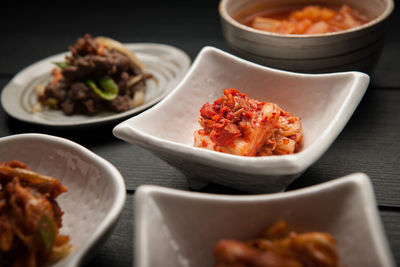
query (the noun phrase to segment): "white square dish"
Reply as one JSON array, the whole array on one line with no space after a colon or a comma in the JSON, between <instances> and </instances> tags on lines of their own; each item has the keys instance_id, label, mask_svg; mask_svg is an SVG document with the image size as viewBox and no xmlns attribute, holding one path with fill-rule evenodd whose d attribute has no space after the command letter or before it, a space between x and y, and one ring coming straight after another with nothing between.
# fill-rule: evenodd
<instances>
[{"instance_id":1,"label":"white square dish","mask_svg":"<svg viewBox=\"0 0 400 267\"><path fill-rule=\"evenodd\" d=\"M121 175L115 167L107 161L82 146L63 138L41 134L21 134L0 138L0 161L5 162L16 160L23 162L33 171L57 178L68 190L56 199L63 212L61 234L69 235L73 249L66 257L48 266L79 266L84 264L95 252L108 237L111 233L119 215L125 203L126 193L125 184Z\"/></svg>"},{"instance_id":2,"label":"white square dish","mask_svg":"<svg viewBox=\"0 0 400 267\"><path fill-rule=\"evenodd\" d=\"M285 220L297 232L319 231L331 234L336 240L340 266L369 267L381 266L394 267L395 265L376 206L372 184L365 174L358 173L306 188L287 192L264 195L239 196L221 195L189 192L148 185L140 186L135 193L135 266L146 267L162 266L167 267L197 267L214 266L213 249L218 240L225 238L245 241L255 237L263 228L280 220Z\"/></svg>"},{"instance_id":3,"label":"white square dish","mask_svg":"<svg viewBox=\"0 0 400 267\"><path fill-rule=\"evenodd\" d=\"M261 66L239 58L212 47L206 47L199 54L185 77L172 93L154 107L117 125L113 131L115 136L130 143L134 143L150 150L155 154L180 170L186 175L191 186L196 188L212 182L251 192L274 192L282 190L311 165L322 156L342 130L353 113L368 87L369 76L359 72L350 72L316 75L287 72ZM213 101L223 95L223 89L234 87L254 99L275 103L282 108L301 118L305 139L304 146L301 152L292 155L255 157L244 157L193 147L193 132L200 128L197 121L200 114L199 110L204 103Z\"/></svg>"}]
</instances>

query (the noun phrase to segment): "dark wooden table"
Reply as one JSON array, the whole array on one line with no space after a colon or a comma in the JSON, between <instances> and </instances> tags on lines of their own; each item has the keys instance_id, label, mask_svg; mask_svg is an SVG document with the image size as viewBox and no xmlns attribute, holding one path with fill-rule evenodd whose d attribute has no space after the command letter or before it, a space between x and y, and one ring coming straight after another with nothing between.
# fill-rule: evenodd
<instances>
[{"instance_id":1,"label":"dark wooden table","mask_svg":"<svg viewBox=\"0 0 400 267\"><path fill-rule=\"evenodd\" d=\"M76 38L86 33L108 36L127 43L142 42L164 43L175 46L185 51L193 60L202 47L209 45L229 51L221 32L217 6L217 1L159 1L142 2L136 1L93 4L89 7L83 7L78 1L58 3L57 7L37 3L26 6L3 6L0 27L1 38L0 47L0 88L4 87L21 69L45 57L65 51L67 47L75 42ZM392 17L391 27L383 53L371 77L371 83L359 106L341 134L325 154L287 189L291 190L323 182L355 172L364 172L372 178L380 213L396 262L400 263L400 66L400 13L397 7ZM0 107L0 137L22 133L34 132L50 134L67 138L81 144L109 161L117 167L124 177L127 188L127 201L117 226L111 237L87 266L133 266L133 230L134 226L133 207L133 198L136 188L142 184L153 184L179 189L190 190L183 175L175 169L142 148L122 142L111 134L111 130L116 123L81 130L73 129L56 130L25 123L12 118ZM241 192L216 185L210 185L202 190L206 192L240 194Z\"/></svg>"}]
</instances>

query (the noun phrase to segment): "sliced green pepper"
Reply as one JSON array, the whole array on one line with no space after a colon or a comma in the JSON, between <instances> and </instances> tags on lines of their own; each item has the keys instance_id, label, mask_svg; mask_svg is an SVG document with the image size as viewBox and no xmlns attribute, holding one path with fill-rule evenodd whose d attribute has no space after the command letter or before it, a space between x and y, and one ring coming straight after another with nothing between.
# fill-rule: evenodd
<instances>
[{"instance_id":1,"label":"sliced green pepper","mask_svg":"<svg viewBox=\"0 0 400 267\"><path fill-rule=\"evenodd\" d=\"M63 61L65 62L53 62L53 64L54 64L62 70L71 65L70 64L68 61Z\"/></svg>"},{"instance_id":2,"label":"sliced green pepper","mask_svg":"<svg viewBox=\"0 0 400 267\"><path fill-rule=\"evenodd\" d=\"M53 220L46 215L42 215L38 223L38 231L47 251L50 251L53 245L56 234L56 229Z\"/></svg>"},{"instance_id":3,"label":"sliced green pepper","mask_svg":"<svg viewBox=\"0 0 400 267\"><path fill-rule=\"evenodd\" d=\"M99 88L95 82L91 79L86 80L86 84L92 88L94 92L100 96L102 98L109 101L114 99L117 97L118 93L118 88L117 84L113 81L113 79L107 76L100 78L97 81L102 89Z\"/></svg>"},{"instance_id":4,"label":"sliced green pepper","mask_svg":"<svg viewBox=\"0 0 400 267\"><path fill-rule=\"evenodd\" d=\"M118 86L114 81L113 79L107 76L103 76L105 77L102 77L97 80L101 88L106 92L110 93L115 94L114 99L118 94Z\"/></svg>"}]
</instances>

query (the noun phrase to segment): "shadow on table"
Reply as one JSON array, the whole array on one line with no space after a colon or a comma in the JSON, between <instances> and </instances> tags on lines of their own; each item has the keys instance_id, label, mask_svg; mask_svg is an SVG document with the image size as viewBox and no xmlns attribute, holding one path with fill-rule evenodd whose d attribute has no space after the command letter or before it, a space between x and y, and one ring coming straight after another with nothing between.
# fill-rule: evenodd
<instances>
[{"instance_id":1,"label":"shadow on table","mask_svg":"<svg viewBox=\"0 0 400 267\"><path fill-rule=\"evenodd\" d=\"M51 135L65 138L73 141L85 146L89 147L94 145L98 145L110 142L117 140L112 133L112 129L121 121L98 125L85 126L73 127L51 127L33 124L20 121L9 116L6 116L5 121L6 129L0 129L1 136L13 135L17 134L30 133L38 133Z\"/></svg>"}]
</instances>

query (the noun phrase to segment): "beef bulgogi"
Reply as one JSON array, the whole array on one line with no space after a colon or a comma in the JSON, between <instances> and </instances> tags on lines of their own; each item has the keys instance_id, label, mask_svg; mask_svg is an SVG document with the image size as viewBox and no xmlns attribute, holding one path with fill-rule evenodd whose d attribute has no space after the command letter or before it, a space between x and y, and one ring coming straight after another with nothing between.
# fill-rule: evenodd
<instances>
[{"instance_id":1,"label":"beef bulgogi","mask_svg":"<svg viewBox=\"0 0 400 267\"><path fill-rule=\"evenodd\" d=\"M43 106L47 106L53 109L61 109L66 115L79 114L95 114L102 111L110 111L118 113L126 111L144 103L145 80L150 76L144 73L144 66L136 57L132 52L127 49L120 43L112 39L104 37L98 37L94 38L87 33L85 36L78 39L75 45L71 46L69 49L71 53L65 57L65 62L56 62L57 67L52 70L53 80L43 88L38 94L38 101Z\"/></svg>"}]
</instances>

